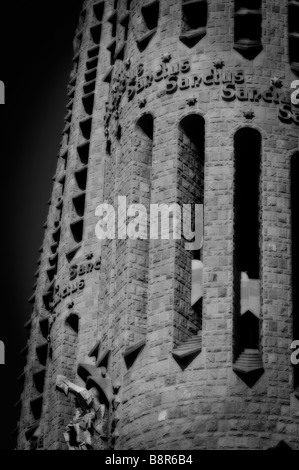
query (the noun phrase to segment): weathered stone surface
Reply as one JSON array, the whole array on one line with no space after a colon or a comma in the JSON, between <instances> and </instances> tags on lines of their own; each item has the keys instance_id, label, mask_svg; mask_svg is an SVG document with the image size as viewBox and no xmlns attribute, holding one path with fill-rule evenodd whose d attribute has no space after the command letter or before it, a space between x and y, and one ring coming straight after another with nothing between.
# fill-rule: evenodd
<instances>
[{"instance_id":1,"label":"weathered stone surface","mask_svg":"<svg viewBox=\"0 0 299 470\"><path fill-rule=\"evenodd\" d=\"M290 158L298 148L298 129L292 117L285 118L280 109L291 82L294 78L288 59L287 1L265 0L262 10L263 22L262 51L251 61L234 50L233 0L209 0L206 29L188 35L181 27L182 2L178 0L160 0L157 28L149 29L143 20L140 1L133 0L128 17L125 0L119 0L116 16L113 0L105 0L103 9L93 6L97 1L85 0L75 43L74 68L71 73L67 122L62 141L41 256L33 310L18 440L18 449L27 449L37 444L44 449L66 449L64 430L74 417L76 406L73 395L65 396L54 388L57 375L63 375L79 386L85 386L77 374L78 363L105 367L116 392L109 409L108 447L119 449L264 449L276 447L282 441L294 449L299 449L298 400L294 393L290 346L292 340ZM234 325L234 133L245 126L257 129L262 136L261 178L260 182L261 266L260 352L264 372L251 388L233 371ZM115 205L119 196L126 196L128 204L154 204L193 203L204 190L203 304L201 321L196 319L189 303L191 292L191 255L178 240L97 240L95 208L103 202ZM196 148L178 124L189 114L198 114L204 121L204 165L196 160ZM197 334L201 337L200 352L184 369L174 360L172 352ZM36 424L29 403L39 397L32 376L37 367L46 367L41 414ZM84 86L94 80L92 113L83 104ZM126 367L124 354L137 344L145 344L130 367ZM73 199L85 194L83 213L79 217ZM113 50L124 42L124 60L113 58ZM41 318L50 318L48 335L40 325ZM204 174L204 187L196 175L195 167ZM87 356L99 340L100 345L96 355ZM52 281L47 272L55 267ZM70 268L77 278L70 280Z\"/></svg>"}]
</instances>

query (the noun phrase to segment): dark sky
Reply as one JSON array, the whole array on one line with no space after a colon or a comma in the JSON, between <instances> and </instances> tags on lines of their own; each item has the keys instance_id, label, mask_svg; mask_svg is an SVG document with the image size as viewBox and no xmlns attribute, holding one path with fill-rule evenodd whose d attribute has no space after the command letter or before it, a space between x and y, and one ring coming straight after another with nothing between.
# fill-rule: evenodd
<instances>
[{"instance_id":1,"label":"dark sky","mask_svg":"<svg viewBox=\"0 0 299 470\"><path fill-rule=\"evenodd\" d=\"M1 285L0 340L5 343L6 353L6 366L0 366L0 450L8 450L14 448L14 441L11 436L11 432L16 425L16 415L13 405L19 398L20 388L15 378L22 372L24 361L18 352L25 346L27 336L23 327L30 315L32 307L27 300L33 294L32 287L35 281L34 274L37 268L38 251L43 241L43 225L46 219L48 210L47 202L51 194L52 180L55 170L67 100L66 90L72 63L72 43L83 0L52 0L47 2L39 0L31 0L27 2L17 0L13 2L1 2L0 21L0 78L6 85L6 104L0 107L1 128L0 132L1 178L1 252Z\"/></svg>"}]
</instances>

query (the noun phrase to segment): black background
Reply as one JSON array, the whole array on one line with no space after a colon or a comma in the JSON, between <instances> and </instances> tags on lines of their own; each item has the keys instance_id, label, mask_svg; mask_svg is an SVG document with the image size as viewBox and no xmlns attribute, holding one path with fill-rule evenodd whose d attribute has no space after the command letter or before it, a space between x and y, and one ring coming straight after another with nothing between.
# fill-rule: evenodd
<instances>
[{"instance_id":1,"label":"black background","mask_svg":"<svg viewBox=\"0 0 299 470\"><path fill-rule=\"evenodd\" d=\"M27 301L33 292L32 287L35 281L34 274L37 268L36 262L39 257L38 251L43 241L44 232L43 225L46 219L48 210L47 202L51 195L52 185L52 177L55 172L64 116L66 115L67 85L72 64L73 51L72 46L73 40L83 0L53 0L49 1L31 0L29 2L17 1L7 3L1 2L0 13L0 78L6 85L6 104L0 107L1 202L1 290L0 339L5 343L6 353L6 366L0 366L0 450L13 449L16 445L10 433L16 425L16 412L13 406L20 396L20 386L16 380L24 366L24 360L19 352L26 345L27 335L23 326L29 317L33 307Z\"/></svg>"}]
</instances>

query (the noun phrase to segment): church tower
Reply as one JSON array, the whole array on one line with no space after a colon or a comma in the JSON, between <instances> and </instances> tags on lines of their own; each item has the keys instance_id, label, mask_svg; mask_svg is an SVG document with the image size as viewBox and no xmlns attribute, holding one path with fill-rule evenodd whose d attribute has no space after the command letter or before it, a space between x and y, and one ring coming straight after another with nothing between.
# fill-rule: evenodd
<instances>
[{"instance_id":1,"label":"church tower","mask_svg":"<svg viewBox=\"0 0 299 470\"><path fill-rule=\"evenodd\" d=\"M24 390L17 405L20 410L17 448L42 450L91 449L139 450L262 449L286 447L299 450L299 378L294 342L299 341L298 250L298 212L299 110L292 84L299 79L299 0L86 0L83 5L74 41L73 68L70 75L65 123L37 272L31 318L26 326L30 335L23 353L28 357L24 372L19 378ZM178 216L193 229L200 218L203 207L203 234L194 250L186 249L192 239L171 223ZM166 226L148 216L158 205L164 222L169 215L170 237ZM144 215L138 226L132 206ZM106 230L112 236L100 237Z\"/></svg>"}]
</instances>

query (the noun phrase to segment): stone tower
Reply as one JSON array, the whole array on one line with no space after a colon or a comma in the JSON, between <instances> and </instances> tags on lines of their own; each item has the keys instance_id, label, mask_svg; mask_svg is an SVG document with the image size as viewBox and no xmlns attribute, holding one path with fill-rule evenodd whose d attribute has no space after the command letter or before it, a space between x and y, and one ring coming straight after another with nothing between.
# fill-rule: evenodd
<instances>
[{"instance_id":1,"label":"stone tower","mask_svg":"<svg viewBox=\"0 0 299 470\"><path fill-rule=\"evenodd\" d=\"M298 254L295 212L298 220L298 191L294 176L298 169L298 107L291 102L291 85L299 75L299 0L89 0L84 2L74 42L74 56L68 91L69 99L43 244L38 265L31 320L24 326L30 330L28 344L23 351L28 362L19 380L24 386L19 406L18 449L161 449L265 449L283 446L299 449L298 366L291 363L291 343L298 338ZM204 206L203 242L194 250L187 250L185 237L167 237L161 229L158 237L129 237L119 225L126 220L125 205L140 204L149 212L151 205L189 205L194 216L195 204ZM100 239L95 234L104 202L109 214L108 226L116 228L115 238ZM115 221L108 207L116 209ZM147 220L142 231L150 228Z\"/></svg>"}]
</instances>

